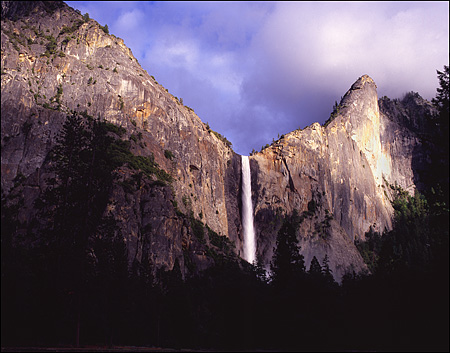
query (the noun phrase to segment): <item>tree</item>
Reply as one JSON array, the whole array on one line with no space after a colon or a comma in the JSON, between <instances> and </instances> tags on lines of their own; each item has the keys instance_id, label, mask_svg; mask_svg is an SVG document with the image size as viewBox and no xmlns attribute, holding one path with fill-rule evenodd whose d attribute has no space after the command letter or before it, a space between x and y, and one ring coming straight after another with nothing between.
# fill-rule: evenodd
<instances>
[{"instance_id":1,"label":"tree","mask_svg":"<svg viewBox=\"0 0 450 353\"><path fill-rule=\"evenodd\" d=\"M327 254L325 254L324 258L322 261L322 273L325 278L327 282L333 283L335 282L332 273L332 271L329 266L329 259Z\"/></svg>"},{"instance_id":2,"label":"tree","mask_svg":"<svg viewBox=\"0 0 450 353\"><path fill-rule=\"evenodd\" d=\"M254 265L254 273L256 277L259 281L263 283L267 283L267 274L265 269L263 263L262 259L259 257L258 256Z\"/></svg>"},{"instance_id":3,"label":"tree","mask_svg":"<svg viewBox=\"0 0 450 353\"><path fill-rule=\"evenodd\" d=\"M105 32L103 33L109 34L109 29L107 24L104 25L106 26L100 26L100 28Z\"/></svg>"},{"instance_id":4,"label":"tree","mask_svg":"<svg viewBox=\"0 0 450 353\"><path fill-rule=\"evenodd\" d=\"M433 176L431 184L436 188L442 188L444 196L443 200L448 206L449 202L449 171L448 167L449 163L449 144L448 137L450 133L449 128L449 97L450 93L449 80L449 66L444 66L444 70L442 72L437 69L437 73L440 87L437 88L437 96L431 100L439 112L438 119L438 130L435 142L438 149L432 152L432 163L431 172Z\"/></svg>"},{"instance_id":5,"label":"tree","mask_svg":"<svg viewBox=\"0 0 450 353\"><path fill-rule=\"evenodd\" d=\"M88 22L90 19L89 15L90 14L86 13L82 16L84 22Z\"/></svg>"},{"instance_id":6,"label":"tree","mask_svg":"<svg viewBox=\"0 0 450 353\"><path fill-rule=\"evenodd\" d=\"M311 261L310 267L308 273L313 276L320 276L322 273L322 268L319 262L315 256L313 256L313 258Z\"/></svg>"},{"instance_id":7,"label":"tree","mask_svg":"<svg viewBox=\"0 0 450 353\"><path fill-rule=\"evenodd\" d=\"M436 106L442 116L447 117L447 123L448 125L449 109L449 93L450 89L449 80L449 66L444 66L443 72L436 69L440 87L437 89L437 93L436 97L432 99L432 103Z\"/></svg>"},{"instance_id":8,"label":"tree","mask_svg":"<svg viewBox=\"0 0 450 353\"><path fill-rule=\"evenodd\" d=\"M296 234L300 223L300 218L296 209L291 216L286 216L283 221L283 223L277 235L276 246L271 264L272 282L277 285L285 286L290 282L301 277L305 272L304 256L300 254L300 248Z\"/></svg>"},{"instance_id":9,"label":"tree","mask_svg":"<svg viewBox=\"0 0 450 353\"><path fill-rule=\"evenodd\" d=\"M409 195L409 193L397 186L395 198L392 202L394 210L394 226L392 230L384 233L380 251L377 271L383 273L400 273L403 271L422 271L426 269L432 261L433 256L432 251L433 245L433 241L430 237L429 209L427 201L423 195L416 191L414 197Z\"/></svg>"},{"instance_id":10,"label":"tree","mask_svg":"<svg viewBox=\"0 0 450 353\"><path fill-rule=\"evenodd\" d=\"M95 120L86 113L73 113L65 122L49 159L55 176L52 180L48 180L49 187L39 202L41 211L41 219L48 219L47 224L41 232L50 258L54 257L55 279L55 287L64 289L74 297L70 299L64 291L61 296L70 315L75 315L76 329L76 346L80 341L81 313L89 317L93 316L92 312L86 311L87 304L98 300L100 304L96 305L94 312L112 322L107 325L110 344L112 339L112 329L119 320L111 314L114 303L120 303L121 293L119 282L123 282L127 275L127 264L125 247L122 236L118 230L114 218L110 215L105 217L105 213L114 179L114 170L125 162L123 158L117 158L119 145L122 140L115 140L108 132L116 132L107 123ZM106 292L96 287L102 282L101 288L109 288ZM103 294L102 300L97 299Z\"/></svg>"}]
</instances>

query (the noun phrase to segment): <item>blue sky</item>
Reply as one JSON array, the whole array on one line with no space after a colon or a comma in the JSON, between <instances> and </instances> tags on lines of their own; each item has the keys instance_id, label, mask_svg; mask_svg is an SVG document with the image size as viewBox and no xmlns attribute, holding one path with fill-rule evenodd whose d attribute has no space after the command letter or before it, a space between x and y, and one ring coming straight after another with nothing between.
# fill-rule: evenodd
<instances>
[{"instance_id":1,"label":"blue sky","mask_svg":"<svg viewBox=\"0 0 450 353\"><path fill-rule=\"evenodd\" d=\"M401 98L406 92L415 91L429 100L435 96L438 83L436 72L449 64L449 2L247 2L224 2L66 1L70 6L90 15L102 25L107 24L111 33L123 39L145 70L176 97L183 98L184 104L194 109L201 119L232 142L236 153L248 155L253 149L257 150L280 135L316 122L324 123L330 115L334 102L339 101L357 78L366 73L376 81L379 97Z\"/></svg>"}]
</instances>

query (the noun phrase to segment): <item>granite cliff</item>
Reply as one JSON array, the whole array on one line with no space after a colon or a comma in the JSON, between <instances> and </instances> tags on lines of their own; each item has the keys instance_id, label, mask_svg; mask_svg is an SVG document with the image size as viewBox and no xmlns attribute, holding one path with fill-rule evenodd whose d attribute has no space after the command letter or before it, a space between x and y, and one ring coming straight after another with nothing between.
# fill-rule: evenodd
<instances>
[{"instance_id":1,"label":"granite cliff","mask_svg":"<svg viewBox=\"0 0 450 353\"><path fill-rule=\"evenodd\" d=\"M141 185L131 181L137 172L128 166L121 168L111 193L108 209L118 222L126 241L129 262L149 260L155 268L172 269L177 259L184 273L201 270L212 264L219 249L216 237L225 237L235 244L234 253L238 256L242 250L242 235L240 193L241 185L241 160L224 137L204 124L191 108L185 106L141 67L129 48L104 27L61 2L6 2L2 3L1 56L1 97L2 191L4 196L19 194L24 200L19 212L23 233L35 215L33 203L46 189L51 172L47 158L67 116L76 112L118 125L124 129L123 140L129 141L133 153L138 156L152 156L160 169L171 175L171 182L156 183L156 178L146 178ZM397 184L411 192L420 185L419 170L425 169L429 159L423 145L424 135L420 133L434 111L431 104L416 94L409 94L402 100L378 99L375 82L365 74L352 85L325 126L316 123L285 135L269 147L250 157L258 257L268 269L283 215L298 211L303 219L298 236L307 267L314 255L321 261L328 255L334 276L338 280L347 270L364 271L366 267L354 244L354 239L362 239L370 228L379 231L390 228L393 211L390 202L390 185Z\"/></svg>"},{"instance_id":2,"label":"granite cliff","mask_svg":"<svg viewBox=\"0 0 450 353\"><path fill-rule=\"evenodd\" d=\"M191 225L180 214L191 214L216 233L236 239L240 226L237 193L239 179L234 180L234 174L239 175L236 157L225 138L209 129L190 108L184 106L140 66L130 49L124 45L123 40L107 33L96 21L84 17L62 2L2 2L2 54L1 58L2 78L2 190L8 195L18 175L24 178L22 186L26 201L21 217L29 222L33 200L45 189L46 173L45 161L67 116L75 112L82 112L120 126L127 130L123 139L131 141L133 154L144 156L153 155L157 164L174 178L170 186L154 186L146 193L142 189L124 191L118 183L112 195L118 206L112 211L122 224L129 251L130 262L135 258L140 262L146 243L155 267L172 268L177 258L184 269L183 250L188 250L192 233ZM206 258L204 249L189 251L201 268L212 261ZM119 183L130 178L131 172L123 170Z\"/></svg>"},{"instance_id":3,"label":"granite cliff","mask_svg":"<svg viewBox=\"0 0 450 353\"><path fill-rule=\"evenodd\" d=\"M258 253L266 260L265 265L270 264L267 260L271 258L280 214L284 212L291 213L296 210L302 214L303 221L300 228L300 244L307 264L315 256L321 261L327 253L335 277L339 278L351 267L358 273L366 268L353 244L356 239L364 239L365 233L370 229L381 232L392 227L391 185L397 185L413 193L420 181L417 170L427 168L427 154L421 149L423 137L417 131L425 131L423 126L412 128L411 124L422 124L434 114L434 107L416 94L408 93L402 101L383 98L379 103L375 83L369 76L363 75L351 87L324 126L315 123L304 129L287 134L270 146L252 157L256 227L258 228ZM405 105L409 106L408 110L417 116L406 113ZM405 118L412 123L405 124Z\"/></svg>"}]
</instances>

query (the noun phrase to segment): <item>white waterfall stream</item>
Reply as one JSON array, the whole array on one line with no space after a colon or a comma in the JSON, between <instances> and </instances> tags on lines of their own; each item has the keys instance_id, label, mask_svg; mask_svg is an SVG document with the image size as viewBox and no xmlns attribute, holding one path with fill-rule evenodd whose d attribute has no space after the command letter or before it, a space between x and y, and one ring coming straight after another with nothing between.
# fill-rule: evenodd
<instances>
[{"instance_id":1,"label":"white waterfall stream","mask_svg":"<svg viewBox=\"0 0 450 353\"><path fill-rule=\"evenodd\" d=\"M250 171L249 156L242 156L242 218L244 241L244 259L250 263L253 263L256 259L256 244L254 227L253 218L253 211L251 195L251 176Z\"/></svg>"}]
</instances>

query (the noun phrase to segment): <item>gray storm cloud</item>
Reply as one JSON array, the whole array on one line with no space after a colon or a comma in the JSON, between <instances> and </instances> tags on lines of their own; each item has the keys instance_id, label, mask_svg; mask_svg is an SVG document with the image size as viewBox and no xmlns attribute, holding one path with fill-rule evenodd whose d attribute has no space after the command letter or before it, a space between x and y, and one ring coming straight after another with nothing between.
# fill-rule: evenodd
<instances>
[{"instance_id":1,"label":"gray storm cloud","mask_svg":"<svg viewBox=\"0 0 450 353\"><path fill-rule=\"evenodd\" d=\"M437 85L436 71L448 65L449 45L449 2L282 2L278 3L230 2L187 3L155 2L116 3L90 2L67 2L71 6L89 14L102 24L108 23L111 33L123 38L143 67L173 94L183 98L185 104L195 109L200 118L229 139L237 153L247 154L253 149L258 150L278 135L317 121L322 123L328 118L335 100L339 99L361 74L368 74L377 82L378 94L396 98L412 90L429 99L435 96Z\"/></svg>"}]
</instances>

